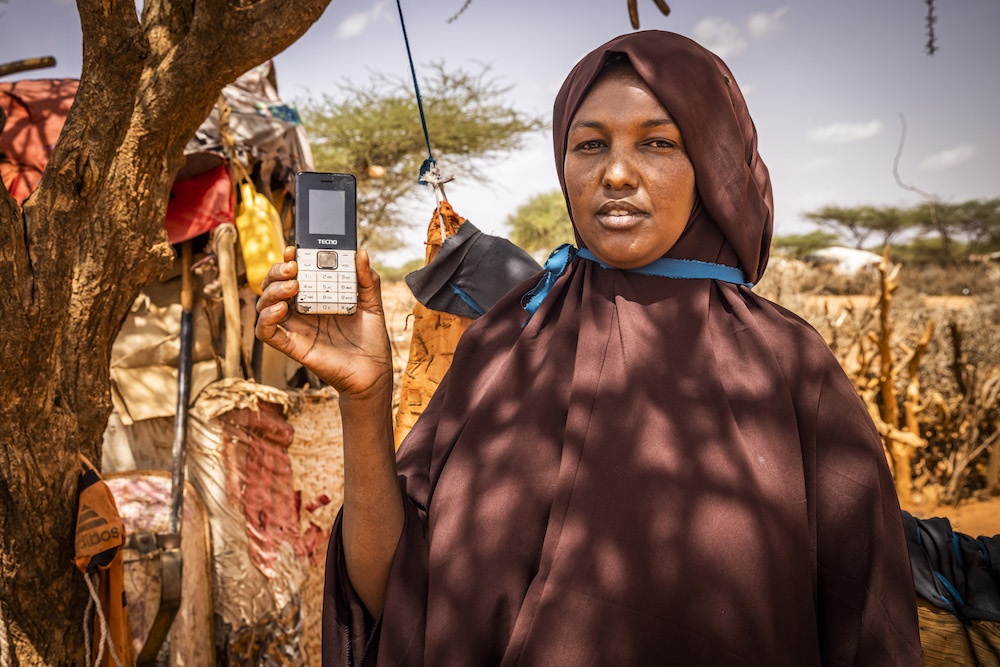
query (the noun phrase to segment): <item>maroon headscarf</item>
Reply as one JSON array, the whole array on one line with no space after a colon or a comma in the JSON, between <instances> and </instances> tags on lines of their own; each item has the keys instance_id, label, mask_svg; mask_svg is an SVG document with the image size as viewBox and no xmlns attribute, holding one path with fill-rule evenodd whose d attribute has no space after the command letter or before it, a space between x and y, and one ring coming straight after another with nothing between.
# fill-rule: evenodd
<instances>
[{"instance_id":1,"label":"maroon headscarf","mask_svg":"<svg viewBox=\"0 0 1000 667\"><path fill-rule=\"evenodd\" d=\"M553 116L553 137L557 170L564 195L566 191L563 169L568 129L576 111L608 61L619 54L625 56L677 124L692 162L699 196L684 234L666 256L720 263L741 268L751 282L756 283L762 275L768 260L773 221L773 201L768 172L758 153L756 131L742 95L730 70L718 57L684 36L656 31L647 31L620 36L587 55L571 72L556 98Z\"/></svg>"},{"instance_id":2,"label":"maroon headscarf","mask_svg":"<svg viewBox=\"0 0 1000 667\"><path fill-rule=\"evenodd\" d=\"M405 499L405 519L381 619L367 617L346 576L339 524L330 543L324 611L325 664L434 665L575 665L692 664L705 665L921 665L913 589L899 511L879 436L859 398L822 339L802 320L740 286L708 279L682 280L640 275L579 259L558 280L526 326L521 300L535 280L516 289L466 330L447 376L399 451L397 466ZM755 281L765 269L771 225L770 185L757 153L754 129L733 77L718 59L686 38L660 31L620 36L586 57L574 70L557 99L554 116L556 159L561 174L567 125L609 53L624 53L678 124L694 167L700 200L683 235L667 256L737 265Z\"/></svg>"}]
</instances>

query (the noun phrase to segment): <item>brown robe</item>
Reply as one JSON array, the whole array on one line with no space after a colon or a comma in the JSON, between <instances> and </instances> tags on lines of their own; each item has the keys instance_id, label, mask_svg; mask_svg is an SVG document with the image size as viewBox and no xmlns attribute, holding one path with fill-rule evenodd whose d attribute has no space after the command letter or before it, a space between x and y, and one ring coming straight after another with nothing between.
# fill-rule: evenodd
<instances>
[{"instance_id":1,"label":"brown robe","mask_svg":"<svg viewBox=\"0 0 1000 667\"><path fill-rule=\"evenodd\" d=\"M328 559L324 617L324 664L385 665L708 665L921 665L913 588L896 497L880 441L865 408L821 337L798 317L737 285L705 279L685 280L645 276L578 259L558 281L528 324L520 301L534 280L514 290L466 331L447 376L397 454L406 510L382 618L370 619L347 581L339 526L334 530ZM771 195L767 171L756 151L756 133L732 74L719 59L684 37L650 30L617 38L588 55L571 73L556 101L553 132L560 178L568 123L611 52L624 53L678 124L694 167L699 197L685 232L667 256L728 264L757 281L766 264L771 232Z\"/></svg>"}]
</instances>

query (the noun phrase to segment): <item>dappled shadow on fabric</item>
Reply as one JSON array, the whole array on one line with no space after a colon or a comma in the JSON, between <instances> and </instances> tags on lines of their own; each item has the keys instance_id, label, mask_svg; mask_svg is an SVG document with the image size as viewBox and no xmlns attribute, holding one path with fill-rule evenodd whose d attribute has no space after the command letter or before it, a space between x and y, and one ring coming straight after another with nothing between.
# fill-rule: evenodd
<instances>
[{"instance_id":1,"label":"dappled shadow on fabric","mask_svg":"<svg viewBox=\"0 0 1000 667\"><path fill-rule=\"evenodd\" d=\"M456 352L456 365L477 371L448 376L400 452L399 468L409 497L408 526L396 557L382 624L379 659L408 661L421 654L426 664L633 664L668 656L679 660L739 663L817 661L828 640L854 650L864 632L852 626L853 641L842 641L842 627L823 625L870 613L866 590L902 585L875 565L891 518L869 515L892 492L877 438L849 384L838 386L836 364L821 338L790 314L740 288L703 281L671 281L670 290L650 290L647 281L664 280L611 270L584 261L573 268L524 330L512 296L475 324ZM839 600L825 607L823 589L828 578L840 584ZM823 391L838 423L825 424L818 413ZM853 494L849 500L833 499L844 489ZM817 527L817 514L833 529Z\"/></svg>"}]
</instances>

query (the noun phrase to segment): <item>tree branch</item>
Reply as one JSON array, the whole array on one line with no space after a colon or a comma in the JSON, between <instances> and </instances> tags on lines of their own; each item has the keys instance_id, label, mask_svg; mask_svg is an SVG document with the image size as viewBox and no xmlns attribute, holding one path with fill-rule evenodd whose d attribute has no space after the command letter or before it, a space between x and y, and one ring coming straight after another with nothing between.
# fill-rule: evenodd
<instances>
[{"instance_id":1,"label":"tree branch","mask_svg":"<svg viewBox=\"0 0 1000 667\"><path fill-rule=\"evenodd\" d=\"M928 203L930 218L933 226L941 238L944 251L949 261L954 264L951 248L951 241L946 228L940 223L937 213L937 197L915 186L905 183L900 177L898 168L905 143L907 128L904 114L899 113L901 124L901 131L900 138L893 164L892 170L895 181L899 187L922 196Z\"/></svg>"},{"instance_id":2,"label":"tree branch","mask_svg":"<svg viewBox=\"0 0 1000 667\"><path fill-rule=\"evenodd\" d=\"M147 0L143 6L141 21L144 33L150 45L150 56L147 67L155 67L165 59L170 51L175 48L186 36L190 29L193 16L193 8L191 2L177 2L170 0Z\"/></svg>"},{"instance_id":3,"label":"tree branch","mask_svg":"<svg viewBox=\"0 0 1000 667\"><path fill-rule=\"evenodd\" d=\"M191 39L198 44L214 44L215 57L210 69L219 72L225 84L249 69L275 56L296 41L322 14L331 0L299 0L294 3L294 13L290 13L288 0L244 0L240 2L225 0L197 0L191 30Z\"/></svg>"},{"instance_id":4,"label":"tree branch","mask_svg":"<svg viewBox=\"0 0 1000 667\"><path fill-rule=\"evenodd\" d=\"M50 56L45 57L31 58L11 62L0 65L0 77L20 72L46 68L55 66L56 62L55 58Z\"/></svg>"}]
</instances>

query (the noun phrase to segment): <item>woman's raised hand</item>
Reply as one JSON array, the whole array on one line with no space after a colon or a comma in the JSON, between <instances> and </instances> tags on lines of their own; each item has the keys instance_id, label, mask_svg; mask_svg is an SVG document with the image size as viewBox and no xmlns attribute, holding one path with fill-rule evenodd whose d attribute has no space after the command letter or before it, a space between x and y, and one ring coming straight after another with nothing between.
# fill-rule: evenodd
<instances>
[{"instance_id":1,"label":"woman's raised hand","mask_svg":"<svg viewBox=\"0 0 1000 667\"><path fill-rule=\"evenodd\" d=\"M358 310L352 315L303 315L292 310L292 298L298 293L297 266L294 260L294 247L288 246L284 252L285 263L273 265L263 282L263 292L257 303L258 318L255 330L257 338L297 361L333 387L345 398L360 399L377 396L392 389L392 360L382 305L379 276L370 266L367 251L357 252L358 294Z\"/></svg>"}]
</instances>

